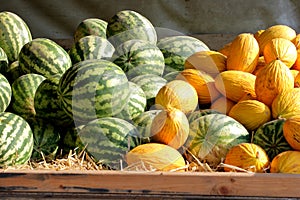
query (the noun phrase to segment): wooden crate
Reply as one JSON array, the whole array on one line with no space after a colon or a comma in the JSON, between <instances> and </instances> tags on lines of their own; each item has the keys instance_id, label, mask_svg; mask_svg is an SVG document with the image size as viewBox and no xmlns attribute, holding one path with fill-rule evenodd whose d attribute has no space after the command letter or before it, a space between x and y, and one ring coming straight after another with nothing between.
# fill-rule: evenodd
<instances>
[{"instance_id":1,"label":"wooden crate","mask_svg":"<svg viewBox=\"0 0 300 200\"><path fill-rule=\"evenodd\" d=\"M46 197L51 198L69 198L73 199L77 197L88 199L93 198L145 199L149 198L153 199L164 198L187 199L191 198L204 199L243 199L290 198L300 198L300 191L298 187L300 184L300 175L286 174L255 173L219 172L142 172L120 171L65 171L43 170L32 170L28 171L16 170L0 171L0 197L13 198L21 197L34 198Z\"/></svg>"}]
</instances>

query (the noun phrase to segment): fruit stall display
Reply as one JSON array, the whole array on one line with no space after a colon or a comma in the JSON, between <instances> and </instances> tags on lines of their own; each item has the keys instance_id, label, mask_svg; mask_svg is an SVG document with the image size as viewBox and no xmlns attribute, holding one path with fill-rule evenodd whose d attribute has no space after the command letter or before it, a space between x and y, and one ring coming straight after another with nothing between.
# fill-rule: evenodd
<instances>
[{"instance_id":1,"label":"fruit stall display","mask_svg":"<svg viewBox=\"0 0 300 200\"><path fill-rule=\"evenodd\" d=\"M120 180L141 176L146 181L158 179L161 172L167 180L179 179L194 180L199 176L206 180L212 179L221 184L223 178L235 181L234 177L239 176L241 183L246 182L253 174L258 182L271 185L285 176L285 183L299 181L300 161L300 34L287 25L277 24L253 33L240 33L219 49L212 49L209 44L193 36L168 34L160 35L150 20L141 14L131 10L121 10L106 21L99 18L87 18L79 24L74 31L74 36L67 48L50 38L33 38L29 25L15 13L6 11L0 12L0 166L2 182L12 181L23 173L31 179L38 175L53 178L49 172L59 172L60 175L79 176L86 172L89 176L86 181L95 180L94 174L108 177L118 175ZM248 189L244 194L224 185L211 189L210 195L256 195L254 189ZM281 190L274 193L260 193L257 195L283 195ZM179 191L168 188L170 192L189 192L193 194L192 190ZM297 192L292 191L289 196L300 196ZM147 185L140 182L139 190ZM156 180L161 184L169 184L161 180ZM23 191L16 187L14 191Z\"/></svg>"}]
</instances>

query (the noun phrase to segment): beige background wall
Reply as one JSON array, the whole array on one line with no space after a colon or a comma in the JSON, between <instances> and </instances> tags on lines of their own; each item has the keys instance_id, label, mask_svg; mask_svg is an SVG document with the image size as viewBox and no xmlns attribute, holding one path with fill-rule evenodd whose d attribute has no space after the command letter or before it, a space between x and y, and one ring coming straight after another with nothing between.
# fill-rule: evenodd
<instances>
[{"instance_id":1,"label":"beige background wall","mask_svg":"<svg viewBox=\"0 0 300 200\"><path fill-rule=\"evenodd\" d=\"M260 29L264 29L269 26L276 24L285 24L290 26L300 33L300 0L191 0L105 0L50 0L46 1L42 0L1 0L0 7L1 12L5 10L15 12L25 20L29 26L34 37L63 38L71 38L76 27L83 19L91 17L97 17L106 20L120 10L127 9L131 9L139 12L145 16L152 22L155 27L162 27L178 31L185 34L212 33L229 33L254 32Z\"/></svg>"}]
</instances>

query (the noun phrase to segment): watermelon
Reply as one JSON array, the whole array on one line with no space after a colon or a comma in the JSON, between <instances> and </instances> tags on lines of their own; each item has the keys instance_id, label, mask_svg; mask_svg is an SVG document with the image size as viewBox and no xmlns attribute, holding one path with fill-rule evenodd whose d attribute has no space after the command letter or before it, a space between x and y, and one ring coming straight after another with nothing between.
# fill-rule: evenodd
<instances>
[{"instance_id":1,"label":"watermelon","mask_svg":"<svg viewBox=\"0 0 300 200\"><path fill-rule=\"evenodd\" d=\"M211 109L199 109L201 110L196 110L190 113L189 112L187 116L189 123L191 123L195 120L202 116L210 114L223 114L218 111Z\"/></svg>"},{"instance_id":2,"label":"watermelon","mask_svg":"<svg viewBox=\"0 0 300 200\"><path fill-rule=\"evenodd\" d=\"M234 146L241 143L246 142L250 142L250 135L247 130L244 126L234 119L226 115L222 114L209 114L198 118L191 123L190 124L190 132L187 140L184 146L195 156L201 161L206 162L213 168L217 167L225 157L229 149Z\"/></svg>"},{"instance_id":3,"label":"watermelon","mask_svg":"<svg viewBox=\"0 0 300 200\"><path fill-rule=\"evenodd\" d=\"M44 76L37 74L29 73L31 74L26 74L21 76L15 80L11 86L12 90L12 98L11 103L12 111L16 114L17 114L26 119L30 117L34 117L36 114L34 106L34 100L36 91L38 87L45 78Z\"/></svg>"},{"instance_id":4,"label":"watermelon","mask_svg":"<svg viewBox=\"0 0 300 200\"><path fill-rule=\"evenodd\" d=\"M89 59L110 59L115 50L114 46L106 39L98 36L93 35L89 35L81 38L73 44L68 52L72 62L74 64L81 61Z\"/></svg>"},{"instance_id":5,"label":"watermelon","mask_svg":"<svg viewBox=\"0 0 300 200\"><path fill-rule=\"evenodd\" d=\"M35 92L34 100L34 104L35 116L37 117L48 121L59 126L64 126L69 125L74 122L73 121L71 117L60 107L59 102L59 98L57 92L59 83L61 76L61 75L57 74L43 80L38 86Z\"/></svg>"},{"instance_id":6,"label":"watermelon","mask_svg":"<svg viewBox=\"0 0 300 200\"><path fill-rule=\"evenodd\" d=\"M24 75L26 74L22 72L19 65L19 61L17 60L13 62L8 66L6 71L5 74L6 77L10 83L11 84L19 77L23 75Z\"/></svg>"},{"instance_id":7,"label":"watermelon","mask_svg":"<svg viewBox=\"0 0 300 200\"><path fill-rule=\"evenodd\" d=\"M168 81L166 82L169 82L175 80L178 75L180 72L181 71L173 71L169 72L163 75L162 77L166 80Z\"/></svg>"},{"instance_id":8,"label":"watermelon","mask_svg":"<svg viewBox=\"0 0 300 200\"><path fill-rule=\"evenodd\" d=\"M113 116L121 112L128 101L130 92L128 80L122 69L110 61L99 59L94 59L92 60L86 60L75 64L64 73L60 79L58 87L58 94L59 104L64 111L71 117L72 117L75 123L83 124L99 117L104 117Z\"/></svg>"},{"instance_id":9,"label":"watermelon","mask_svg":"<svg viewBox=\"0 0 300 200\"><path fill-rule=\"evenodd\" d=\"M31 118L26 120L30 126L33 133L33 149L31 157L31 160L37 161L46 159L47 160L53 160L55 157L59 147L61 130L59 127L52 124L48 121L38 118Z\"/></svg>"},{"instance_id":10,"label":"watermelon","mask_svg":"<svg viewBox=\"0 0 300 200\"><path fill-rule=\"evenodd\" d=\"M0 47L0 72L1 74L5 74L7 70L9 64L7 56L4 50L2 50L4 49Z\"/></svg>"},{"instance_id":11,"label":"watermelon","mask_svg":"<svg viewBox=\"0 0 300 200\"><path fill-rule=\"evenodd\" d=\"M0 167L11 166L26 164L29 160L32 154L33 148L33 134L31 129L28 123L20 116L10 112L2 112L0 115Z\"/></svg>"},{"instance_id":12,"label":"watermelon","mask_svg":"<svg viewBox=\"0 0 300 200\"><path fill-rule=\"evenodd\" d=\"M288 143L285 138L283 134L283 126L286 119L282 118L278 119L272 120L262 125L253 133L252 140L253 143L258 145L263 148L266 152L271 162L275 156L284 151L291 150L292 150L292 148Z\"/></svg>"},{"instance_id":13,"label":"watermelon","mask_svg":"<svg viewBox=\"0 0 300 200\"><path fill-rule=\"evenodd\" d=\"M115 15L108 19L107 29L106 31L106 35L110 42L116 47L128 40L135 39L145 40L151 42L152 44L156 44L157 40L157 34L155 29L151 22L144 16L137 12L132 10L124 10L117 12Z\"/></svg>"},{"instance_id":14,"label":"watermelon","mask_svg":"<svg viewBox=\"0 0 300 200\"><path fill-rule=\"evenodd\" d=\"M12 90L11 86L9 82L4 75L0 74L0 89L1 87L0 94L0 113L6 111L11 101L12 95Z\"/></svg>"},{"instance_id":15,"label":"watermelon","mask_svg":"<svg viewBox=\"0 0 300 200\"><path fill-rule=\"evenodd\" d=\"M193 54L200 51L206 51L210 50L208 46L203 42L195 37L182 35L177 35L179 36L170 36L164 37L158 40L157 45L157 46L162 52L164 56L165 64L165 70L164 74L166 74L173 71L182 71L184 68L184 64L186 59Z\"/></svg>"},{"instance_id":16,"label":"watermelon","mask_svg":"<svg viewBox=\"0 0 300 200\"><path fill-rule=\"evenodd\" d=\"M30 30L28 26L22 18L16 14L8 11L4 11L0 12L0 46L5 52L7 56L9 63L11 63L17 60L18 60L18 56L20 51L23 46L24 45L32 40L32 36Z\"/></svg>"},{"instance_id":17,"label":"watermelon","mask_svg":"<svg viewBox=\"0 0 300 200\"><path fill-rule=\"evenodd\" d=\"M34 73L42 75L46 77L46 78L56 74L63 74L66 70L72 66L72 63L70 57L66 51L59 45L55 42L47 38L36 38L31 41L25 44L22 48L20 52L18 57L20 69L25 73Z\"/></svg>"},{"instance_id":18,"label":"watermelon","mask_svg":"<svg viewBox=\"0 0 300 200\"><path fill-rule=\"evenodd\" d=\"M141 139L142 143L146 143L150 142L152 122L155 116L163 110L148 110L142 113L138 116L133 119L132 122L135 125L139 132L141 136Z\"/></svg>"},{"instance_id":19,"label":"watermelon","mask_svg":"<svg viewBox=\"0 0 300 200\"><path fill-rule=\"evenodd\" d=\"M130 81L129 82L129 87L130 91L129 98L127 103L124 107L120 113L115 116L116 117L131 121L133 119L138 116L145 111L145 109L147 101L146 96L144 92L140 86Z\"/></svg>"},{"instance_id":20,"label":"watermelon","mask_svg":"<svg viewBox=\"0 0 300 200\"><path fill-rule=\"evenodd\" d=\"M164 69L164 57L162 53L159 48L155 45L145 40L140 40L135 39L126 41L117 47L116 50L112 56L111 61L113 62L123 69L129 79L139 75L150 74L159 75L157 76L162 76Z\"/></svg>"},{"instance_id":21,"label":"watermelon","mask_svg":"<svg viewBox=\"0 0 300 200\"><path fill-rule=\"evenodd\" d=\"M139 75L129 80L140 86L145 93L147 101L146 108L146 110L148 110L153 106L155 105L155 98L157 94L161 87L163 87L167 82L165 79L160 76L152 74L146 74L142 75Z\"/></svg>"},{"instance_id":22,"label":"watermelon","mask_svg":"<svg viewBox=\"0 0 300 200\"><path fill-rule=\"evenodd\" d=\"M97 18L87 18L80 22L76 28L74 34L74 41L76 42L83 37L91 35L99 36L99 37L107 39L106 38L106 34L107 22L104 20Z\"/></svg>"},{"instance_id":23,"label":"watermelon","mask_svg":"<svg viewBox=\"0 0 300 200\"><path fill-rule=\"evenodd\" d=\"M87 152L92 156L98 161L107 166L113 169L120 169L120 163L124 163L124 155L130 150L140 144L140 136L138 131L134 125L122 119L114 117L103 117L89 122L79 131L79 135L80 141L86 148Z\"/></svg>"}]
</instances>

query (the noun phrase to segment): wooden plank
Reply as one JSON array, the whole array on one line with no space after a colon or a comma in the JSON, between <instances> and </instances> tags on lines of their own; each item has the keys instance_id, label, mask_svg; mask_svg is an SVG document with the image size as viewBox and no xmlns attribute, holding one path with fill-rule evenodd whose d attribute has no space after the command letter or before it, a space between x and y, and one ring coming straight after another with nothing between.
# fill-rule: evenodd
<instances>
[{"instance_id":1,"label":"wooden plank","mask_svg":"<svg viewBox=\"0 0 300 200\"><path fill-rule=\"evenodd\" d=\"M99 194L106 194L167 195L173 194L177 195L198 196L235 196L240 197L244 196L261 197L280 197L291 198L300 197L300 191L298 187L300 184L300 175L284 174L240 173L214 172L216 173L202 172L137 172L115 171L48 171L44 170L28 171L19 171L12 170L8 171L4 171L0 173L0 193L11 193L15 194L20 193L46 193Z\"/></svg>"}]
</instances>

